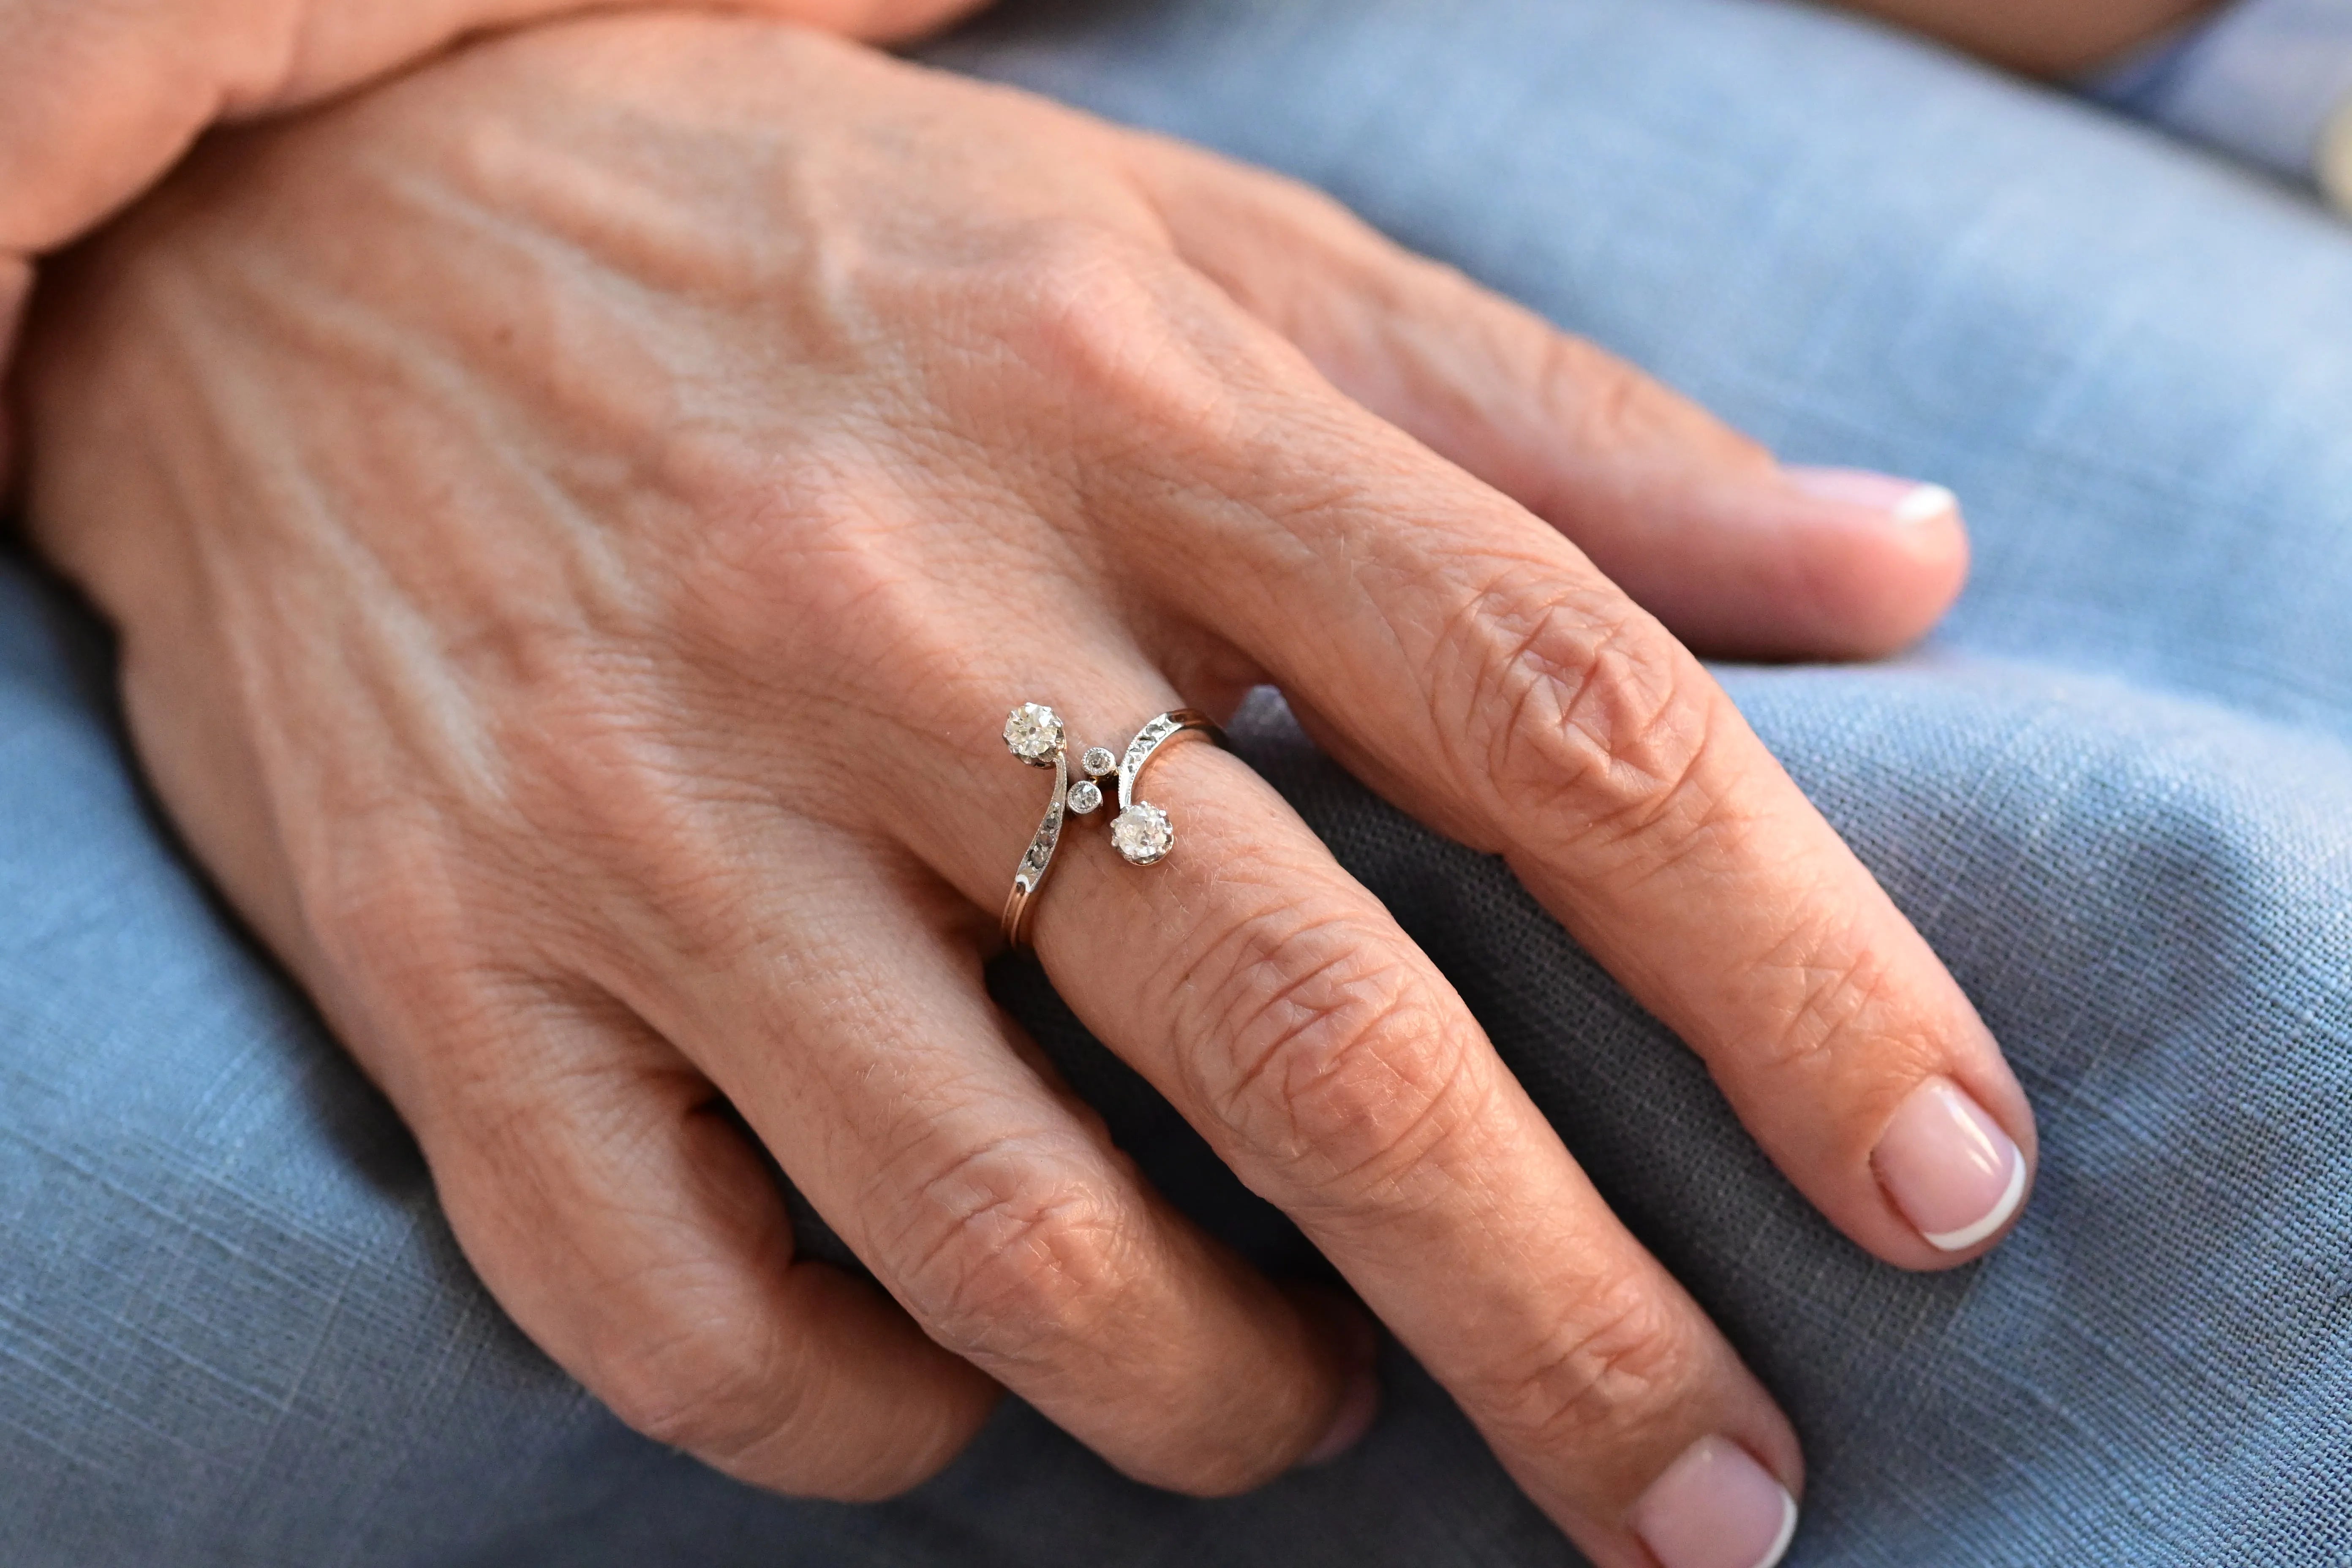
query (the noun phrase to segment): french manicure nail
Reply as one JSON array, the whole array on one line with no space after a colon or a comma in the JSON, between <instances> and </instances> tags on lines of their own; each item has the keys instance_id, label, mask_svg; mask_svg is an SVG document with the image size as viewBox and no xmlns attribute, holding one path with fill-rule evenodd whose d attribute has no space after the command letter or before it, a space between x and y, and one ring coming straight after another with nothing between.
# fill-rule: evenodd
<instances>
[{"instance_id":1,"label":"french manicure nail","mask_svg":"<svg viewBox=\"0 0 2352 1568\"><path fill-rule=\"evenodd\" d=\"M1744 1447L1723 1437L1709 1436L1690 1446L1645 1491L1629 1515L1633 1529L1664 1568L1773 1568L1786 1553L1799 1521L1795 1500Z\"/></svg>"},{"instance_id":2,"label":"french manicure nail","mask_svg":"<svg viewBox=\"0 0 2352 1568\"><path fill-rule=\"evenodd\" d=\"M1781 470L1788 483L1802 492L1822 499L1881 512L1894 524L1911 527L1958 511L1958 504L1955 494L1944 486L1897 478L1866 470L1836 468L1789 467Z\"/></svg>"},{"instance_id":3,"label":"french manicure nail","mask_svg":"<svg viewBox=\"0 0 2352 1568\"><path fill-rule=\"evenodd\" d=\"M2021 1153L2001 1128L1965 1091L1947 1079L1933 1078L1916 1088L1896 1111L1872 1156L1873 1167L1895 1203L1931 1245L1944 1251L1961 1251L1973 1246L2006 1225L2024 1194L2026 1173Z\"/></svg>"}]
</instances>

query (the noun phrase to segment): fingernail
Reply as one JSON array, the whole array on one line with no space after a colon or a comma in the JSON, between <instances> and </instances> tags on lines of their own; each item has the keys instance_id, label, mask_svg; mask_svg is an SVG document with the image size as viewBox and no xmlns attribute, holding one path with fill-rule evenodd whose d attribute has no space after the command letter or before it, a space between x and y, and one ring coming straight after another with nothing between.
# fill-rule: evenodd
<instances>
[{"instance_id":1,"label":"fingernail","mask_svg":"<svg viewBox=\"0 0 2352 1568\"><path fill-rule=\"evenodd\" d=\"M1796 1500L1745 1448L1723 1437L1709 1436L1692 1445L1650 1486L1632 1510L1633 1529L1664 1568L1773 1568L1786 1553L1799 1521Z\"/></svg>"},{"instance_id":2,"label":"fingernail","mask_svg":"<svg viewBox=\"0 0 2352 1568\"><path fill-rule=\"evenodd\" d=\"M1883 513L1892 524L1914 526L1958 511L1958 498L1945 486L1896 478L1867 470L1799 466L1785 468L1782 474L1790 485L1808 495Z\"/></svg>"},{"instance_id":3,"label":"fingernail","mask_svg":"<svg viewBox=\"0 0 2352 1568\"><path fill-rule=\"evenodd\" d=\"M1963 1251L2000 1228L2016 1210L2025 1190L2026 1172L2021 1152L2002 1130L1965 1091L1948 1079L1935 1077L1915 1089L1897 1110L1872 1156L1873 1166L1893 1200L1930 1244L1945 1251Z\"/></svg>"},{"instance_id":4,"label":"fingernail","mask_svg":"<svg viewBox=\"0 0 2352 1568\"><path fill-rule=\"evenodd\" d=\"M1324 1436L1299 1461L1302 1466L1318 1466L1336 1459L1356 1446L1370 1428L1380 1407L1380 1385L1374 1367L1368 1363L1351 1368L1333 1420Z\"/></svg>"}]
</instances>

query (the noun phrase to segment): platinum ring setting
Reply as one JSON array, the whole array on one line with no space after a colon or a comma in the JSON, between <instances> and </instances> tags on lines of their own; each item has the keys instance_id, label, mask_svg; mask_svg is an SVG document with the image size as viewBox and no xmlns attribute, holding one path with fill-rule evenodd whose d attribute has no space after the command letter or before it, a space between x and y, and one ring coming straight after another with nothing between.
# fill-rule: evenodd
<instances>
[{"instance_id":1,"label":"platinum ring setting","mask_svg":"<svg viewBox=\"0 0 2352 1568\"><path fill-rule=\"evenodd\" d=\"M1143 769L1165 744L1189 730L1223 741L1213 721L1198 710L1179 708L1149 720L1120 753L1102 745L1087 746L1078 752L1075 783L1066 726L1052 707L1027 701L1011 710L1002 734L1008 750L1023 763L1055 772L1054 794L1018 868L1002 916L1002 929L1008 945L1026 946L1034 900L1051 867L1067 816L1091 817L1106 805L1105 783L1115 776L1118 810L1109 828L1113 846L1129 863L1144 868L1165 859L1175 846L1174 829L1166 811L1137 795L1138 783Z\"/></svg>"}]
</instances>

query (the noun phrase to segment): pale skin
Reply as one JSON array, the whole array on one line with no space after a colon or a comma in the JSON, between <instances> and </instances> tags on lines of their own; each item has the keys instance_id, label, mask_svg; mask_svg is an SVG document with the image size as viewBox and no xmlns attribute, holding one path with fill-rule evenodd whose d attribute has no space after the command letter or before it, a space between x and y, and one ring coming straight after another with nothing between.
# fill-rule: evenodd
<instances>
[{"instance_id":1,"label":"pale skin","mask_svg":"<svg viewBox=\"0 0 2352 1568\"><path fill-rule=\"evenodd\" d=\"M1254 1486L1361 1426L1366 1334L1352 1305L1279 1289L1218 1248L1148 1188L981 987L997 910L1043 795L996 738L1007 704L1035 696L1105 742L1180 702L1222 713L1269 679L1356 773L1441 831L1493 852L1696 1052L1786 1176L1858 1246L1906 1268L1968 1261L1927 1245L1874 1176L1870 1155L1896 1108L1930 1079L1958 1084L2032 1157L2032 1114L1967 998L1750 732L1691 653L1852 658L1908 644L1958 590L1966 538L1950 511L1909 524L1798 489L1765 451L1625 366L1378 237L1311 192L1012 93L946 79L771 19L650 15L568 22L485 43L292 126L226 138L55 276L21 367L37 541L121 629L123 691L142 759L190 843L416 1131L467 1254L521 1327L630 1422L751 1482L795 1493L871 1499L935 1472L1009 1387L1133 1476L1204 1494ZM1075 833L1036 916L1038 954L1065 998L1334 1259L1368 1307L1450 1388L1528 1493L1604 1568L1650 1563L1627 1513L1695 1439L1727 1436L1801 1491L1796 1436L1731 1347L1607 1211L1441 975L1265 784L1227 754L1186 742L1154 765L1182 847L1146 872ZM728 1103L874 1271L882 1290L793 1254L782 1203ZM359 79L501 11L357 47L234 104L268 109ZM113 205L173 158L202 117L76 199ZM11 241L29 251L73 231L72 202ZM809 15L901 32L932 13Z\"/></svg>"}]
</instances>

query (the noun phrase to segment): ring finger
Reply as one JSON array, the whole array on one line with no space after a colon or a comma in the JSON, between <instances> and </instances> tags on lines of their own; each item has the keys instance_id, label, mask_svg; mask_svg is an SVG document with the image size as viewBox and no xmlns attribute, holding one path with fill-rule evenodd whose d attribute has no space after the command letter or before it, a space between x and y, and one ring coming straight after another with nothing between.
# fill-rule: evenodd
<instances>
[{"instance_id":1,"label":"ring finger","mask_svg":"<svg viewBox=\"0 0 2352 1568\"><path fill-rule=\"evenodd\" d=\"M1757 1535L1757 1558L1784 1525L1801 1468L1794 1436L1769 1396L1693 1301L1610 1213L1442 975L1269 786L1236 760L1205 744L1175 742L1150 766L1149 797L1167 805L1175 847L1161 864L1131 866L1082 827L1068 827L1034 921L1037 949L1058 990L1090 1027L1169 1097L1250 1186L1287 1211L1467 1410L1520 1482L1603 1564L1646 1563L1633 1533L1646 1493L1678 1477L1712 1495L1667 1510L1717 1510L1724 1531ZM935 776L933 797L964 805L910 824L909 841L975 904L995 905L1046 791L998 751L993 775ZM1120 749L1131 726L1177 696L1146 670L1101 656L1008 673L1005 690L1042 696L1055 666L1090 672L1063 712L1071 731ZM993 740L983 681L968 673L953 689L973 715L949 766L982 769ZM1706 1476L1677 1460L1693 1452L1714 1458ZM919 776L936 756L904 759Z\"/></svg>"}]
</instances>

